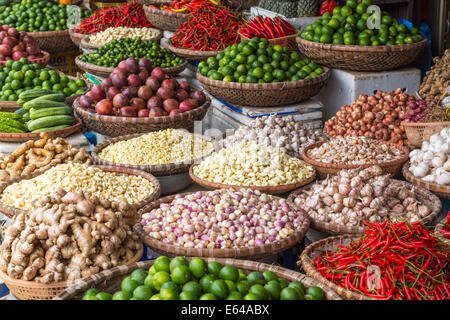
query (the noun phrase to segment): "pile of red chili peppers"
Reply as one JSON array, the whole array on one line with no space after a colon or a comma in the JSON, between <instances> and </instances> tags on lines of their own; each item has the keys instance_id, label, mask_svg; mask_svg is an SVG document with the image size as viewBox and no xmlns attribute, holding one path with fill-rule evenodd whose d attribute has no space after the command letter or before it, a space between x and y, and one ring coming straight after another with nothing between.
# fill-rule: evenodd
<instances>
[{"instance_id":1,"label":"pile of red chili peppers","mask_svg":"<svg viewBox=\"0 0 450 320\"><path fill-rule=\"evenodd\" d=\"M338 5L336 1L328 0L327 0L323 2L322 3L319 10L319 15L321 16L327 12L331 13L332 15L334 8Z\"/></svg>"},{"instance_id":2,"label":"pile of red chili peppers","mask_svg":"<svg viewBox=\"0 0 450 320\"><path fill-rule=\"evenodd\" d=\"M313 261L321 275L338 285L366 296L387 300L393 299L404 300L450 300L450 281L449 246L441 242L428 231L419 222L408 224L403 222L395 223L385 220L385 222L375 224L365 223L368 227L360 239L347 246L338 245L339 249L334 252L327 252L319 256Z\"/></svg>"},{"instance_id":3,"label":"pile of red chili peppers","mask_svg":"<svg viewBox=\"0 0 450 320\"><path fill-rule=\"evenodd\" d=\"M132 28L151 27L151 25L146 18L142 5L135 2L127 3L123 6L100 9L94 14L92 16L81 21L79 26L74 27L74 32L85 34L91 34L103 31L108 28L113 27L128 27Z\"/></svg>"},{"instance_id":4,"label":"pile of red chili peppers","mask_svg":"<svg viewBox=\"0 0 450 320\"><path fill-rule=\"evenodd\" d=\"M191 12L191 16L188 21L184 22L171 38L171 43L174 47L194 50L209 51L222 50L228 46L238 42L239 40L238 31L244 22L244 20L241 14L228 9L210 5L206 5L201 8L196 9Z\"/></svg>"},{"instance_id":5,"label":"pile of red chili peppers","mask_svg":"<svg viewBox=\"0 0 450 320\"><path fill-rule=\"evenodd\" d=\"M268 17L264 18L262 16L258 16L258 17L248 22L247 26L243 28L239 31L242 35L248 38L256 37L270 39L284 37L295 33L293 26L288 22L278 16L276 18L272 19Z\"/></svg>"},{"instance_id":6,"label":"pile of red chili peppers","mask_svg":"<svg viewBox=\"0 0 450 320\"><path fill-rule=\"evenodd\" d=\"M185 13L194 11L197 9L204 7L206 5L211 5L221 6L221 2L220 0L214 1L216 0L174 0L170 5L170 6L165 5L160 8L157 7L153 5L149 5L149 7L162 10L175 12L180 13Z\"/></svg>"},{"instance_id":7,"label":"pile of red chili peppers","mask_svg":"<svg viewBox=\"0 0 450 320\"><path fill-rule=\"evenodd\" d=\"M446 221L444 225L444 229L439 229L436 231L441 232L442 236L447 239L450 239L450 210L447 214L447 216Z\"/></svg>"}]
</instances>

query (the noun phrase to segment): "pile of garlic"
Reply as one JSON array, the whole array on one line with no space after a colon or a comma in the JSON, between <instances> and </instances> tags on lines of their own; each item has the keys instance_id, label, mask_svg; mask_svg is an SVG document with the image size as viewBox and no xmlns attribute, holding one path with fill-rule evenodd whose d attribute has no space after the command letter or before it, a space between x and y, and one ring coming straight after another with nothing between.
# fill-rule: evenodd
<instances>
[{"instance_id":1,"label":"pile of garlic","mask_svg":"<svg viewBox=\"0 0 450 320\"><path fill-rule=\"evenodd\" d=\"M435 134L430 137L430 141L424 141L421 149L416 149L410 152L409 156L411 164L409 169L414 176L428 182L444 185L450 185L450 127L445 127L439 134Z\"/></svg>"},{"instance_id":2,"label":"pile of garlic","mask_svg":"<svg viewBox=\"0 0 450 320\"><path fill-rule=\"evenodd\" d=\"M291 115L287 116L271 115L254 119L246 126L241 126L236 130L232 136L228 137L224 140L224 146L229 146L241 141L256 141L259 145L276 147L292 156L300 157L304 147L311 144L327 140L326 134L320 129L311 129L305 126L302 121L297 120Z\"/></svg>"}]
</instances>

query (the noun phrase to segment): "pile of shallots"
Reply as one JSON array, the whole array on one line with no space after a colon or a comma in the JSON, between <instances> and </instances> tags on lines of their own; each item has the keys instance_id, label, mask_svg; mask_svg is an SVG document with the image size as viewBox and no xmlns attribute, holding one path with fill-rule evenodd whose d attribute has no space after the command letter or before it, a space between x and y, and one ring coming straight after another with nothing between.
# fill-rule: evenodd
<instances>
[{"instance_id":1,"label":"pile of shallots","mask_svg":"<svg viewBox=\"0 0 450 320\"><path fill-rule=\"evenodd\" d=\"M376 165L365 169L343 170L337 175L315 183L309 188L294 196L292 201L308 212L310 216L315 222L332 223L349 226L363 226L363 221L367 220L372 223L384 221L386 219L397 221L405 221L413 222L418 221L431 213L431 209L426 205L421 203L416 197L414 190L410 189L399 183L394 183L390 180L389 175L382 175L382 169Z\"/></svg>"},{"instance_id":2,"label":"pile of shallots","mask_svg":"<svg viewBox=\"0 0 450 320\"><path fill-rule=\"evenodd\" d=\"M406 119L408 110L408 103L418 100L415 96L406 94L400 88L393 91L386 92L379 90L375 95L369 96L365 94L361 94L357 100L353 102L351 106L345 105L336 113L336 116L328 120L325 124L325 129L328 134L333 137L344 136L365 136L398 144L403 145L407 144L407 138L401 122Z\"/></svg>"}]
</instances>

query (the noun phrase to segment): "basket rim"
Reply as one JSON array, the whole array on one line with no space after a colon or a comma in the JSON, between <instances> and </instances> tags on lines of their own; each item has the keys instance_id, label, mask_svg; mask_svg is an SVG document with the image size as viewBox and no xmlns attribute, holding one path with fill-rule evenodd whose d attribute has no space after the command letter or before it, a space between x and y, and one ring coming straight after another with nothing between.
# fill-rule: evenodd
<instances>
[{"instance_id":1,"label":"basket rim","mask_svg":"<svg viewBox=\"0 0 450 320\"><path fill-rule=\"evenodd\" d=\"M308 150L315 148L320 146L327 141L322 141L320 142L311 144L304 147L302 154L302 159L307 163L314 166L322 168L343 169L347 169L366 168L371 166L376 165L382 168L391 167L395 166L400 165L407 161L409 156L409 152L407 148L390 142L379 141L380 143L384 143L397 149L403 152L403 157L392 161L377 163L354 164L332 163L327 163L311 159L307 155Z\"/></svg>"},{"instance_id":2,"label":"basket rim","mask_svg":"<svg viewBox=\"0 0 450 320\"><path fill-rule=\"evenodd\" d=\"M338 285L322 276L317 270L317 269L311 262L310 254L313 252L323 248L330 242L333 243L341 243L345 240L350 240L350 241L359 239L361 237L358 235L351 235L347 234L343 235L329 237L316 241L307 246L303 251L300 256L300 260L301 264L307 275L313 278L329 288L345 299L370 300L379 300L372 297L362 295L356 292L347 289L343 287Z\"/></svg>"},{"instance_id":3,"label":"basket rim","mask_svg":"<svg viewBox=\"0 0 450 320\"><path fill-rule=\"evenodd\" d=\"M198 164L192 164L189 169L189 175L193 181L200 185L204 187L218 189L226 189L231 188L238 189L242 188L262 191L270 194L274 192L278 194L282 194L306 185L312 182L316 179L316 172L315 168L311 166L314 169L312 175L298 182L289 184L274 186L248 186L232 185L210 181L203 179L194 174L193 170L195 166L198 166Z\"/></svg>"},{"instance_id":4,"label":"basket rim","mask_svg":"<svg viewBox=\"0 0 450 320\"><path fill-rule=\"evenodd\" d=\"M143 5L143 9L148 11L154 14L158 14L160 15L173 17L182 18L186 18L191 14L186 14L169 11L166 10L156 9L148 6L150 5L159 6L157 5L169 4L173 2L171 1L152 1L147 4Z\"/></svg>"},{"instance_id":5,"label":"basket rim","mask_svg":"<svg viewBox=\"0 0 450 320\"><path fill-rule=\"evenodd\" d=\"M450 121L434 122L418 122L416 123L403 121L402 120L401 125L408 127L423 127L442 126L450 126Z\"/></svg>"},{"instance_id":6,"label":"basket rim","mask_svg":"<svg viewBox=\"0 0 450 320\"><path fill-rule=\"evenodd\" d=\"M298 281L302 283L307 282L307 286L313 285L318 286L323 290L328 300L342 300L342 298L334 291L310 277L299 272L285 268L281 266L248 260L244 260L224 258L212 258L204 257L203 259L208 263L214 261L221 263L223 265L233 265L244 270L248 271L269 270L275 273L279 277L283 278L289 281ZM109 269L83 279L79 284L69 287L54 298L53 300L65 300L72 299L77 295L84 290L97 285L104 281L108 281L116 277L124 276L139 268L144 269L148 269L153 264L155 260L146 260L137 262L124 266L120 266ZM188 261L197 257L185 257Z\"/></svg>"},{"instance_id":7,"label":"basket rim","mask_svg":"<svg viewBox=\"0 0 450 320\"><path fill-rule=\"evenodd\" d=\"M19 286L37 289L43 287L49 289L63 287L69 287L69 281L65 281L52 283L48 284L38 283L34 281L28 281L19 279L15 279L10 277L6 274L0 270L0 277L5 283L8 287L8 283L12 283ZM125 263L120 266L128 265L132 263L136 263L142 257L144 250L143 244L140 244L140 248L132 258ZM73 285L78 285L82 281L90 277L90 276L78 279L74 281ZM113 267L116 268L118 267ZM107 269L110 270L112 269ZM106 271L108 270L103 270Z\"/></svg>"},{"instance_id":8,"label":"basket rim","mask_svg":"<svg viewBox=\"0 0 450 320\"><path fill-rule=\"evenodd\" d=\"M392 45L369 46L347 45L325 44L307 40L303 39L298 35L296 38L297 43L304 46L321 50L334 51L351 52L368 53L366 54L374 53L399 52L410 51L414 50L418 47L426 46L428 40L425 38L418 42L412 44Z\"/></svg>"},{"instance_id":9,"label":"basket rim","mask_svg":"<svg viewBox=\"0 0 450 320\"><path fill-rule=\"evenodd\" d=\"M144 199L138 202L131 205L137 210L141 209L153 201L159 198L161 193L161 185L158 179L153 175L151 173L140 170L133 169L120 166L112 166L92 164L88 166L99 168L103 171L114 172L119 174L123 174L139 176L147 180L151 183L153 187L153 191ZM0 195L3 194L4 189L8 186L19 182L23 180L28 180L38 176L46 172L47 170L42 171L36 171L26 175L22 175L12 179L0 183ZM27 212L28 210L17 208L0 202L0 212L4 213L6 216L11 217L16 214L23 212Z\"/></svg>"},{"instance_id":10,"label":"basket rim","mask_svg":"<svg viewBox=\"0 0 450 320\"><path fill-rule=\"evenodd\" d=\"M46 52L48 51L41 50L41 52L43 55L43 57L39 58L31 59L31 60L27 58L27 60L31 63L38 63L35 61L43 60L41 61L45 62L45 65L47 65L50 59L50 53ZM0 60L0 65L5 66L5 65L7 61L5 60Z\"/></svg>"},{"instance_id":11,"label":"basket rim","mask_svg":"<svg viewBox=\"0 0 450 320\"><path fill-rule=\"evenodd\" d=\"M447 244L448 245L450 245L450 239L448 238L444 238L442 234L442 230L441 232L440 229L443 229L447 219L445 216L443 219L439 221L434 230L434 231L433 235L438 238L443 242Z\"/></svg>"},{"instance_id":12,"label":"basket rim","mask_svg":"<svg viewBox=\"0 0 450 320\"><path fill-rule=\"evenodd\" d=\"M206 101L200 106L192 110L177 114L173 116L163 116L151 118L128 117L117 116L103 115L98 115L100 114L90 112L83 108L79 105L79 101L81 97L79 97L75 100L73 104L73 108L76 112L78 114L89 119L98 121L102 122L117 123L142 124L153 124L166 123L166 120L171 120L171 122L180 121L187 119L192 118L196 115L203 112L209 108L211 104L211 99L206 95Z\"/></svg>"},{"instance_id":13,"label":"basket rim","mask_svg":"<svg viewBox=\"0 0 450 320\"><path fill-rule=\"evenodd\" d=\"M208 155L199 158L193 159L188 159L184 161L164 164L152 165L142 165L122 164L113 162L103 159L98 156L98 153L106 147L111 144L121 141L129 140L146 134L148 133L139 133L135 134L125 135L106 140L102 143L95 146L91 154L94 163L98 163L102 165L116 166L149 172L157 176L162 176L167 175L173 172L180 173L188 172L190 165L208 156ZM207 141L204 136L199 136L200 139ZM182 130L180 129L174 129L177 130Z\"/></svg>"},{"instance_id":14,"label":"basket rim","mask_svg":"<svg viewBox=\"0 0 450 320\"><path fill-rule=\"evenodd\" d=\"M406 180L413 184L433 192L437 192L447 194L447 196L450 196L450 186L441 185L436 183L431 182L427 182L422 179L416 177L411 173L409 169L411 164L409 160L403 165L402 172L402 173Z\"/></svg>"},{"instance_id":15,"label":"basket rim","mask_svg":"<svg viewBox=\"0 0 450 320\"><path fill-rule=\"evenodd\" d=\"M69 29L64 29L66 30L50 31L45 31L31 32L27 32L27 34L35 38L38 37L51 37L60 36L64 36L69 34Z\"/></svg>"},{"instance_id":16,"label":"basket rim","mask_svg":"<svg viewBox=\"0 0 450 320\"><path fill-rule=\"evenodd\" d=\"M29 139L41 137L40 136L41 133L46 133L52 135L54 135L63 134L69 131L73 131L73 133L77 132L81 129L82 123L80 119L75 118L77 122L73 125L69 127L57 130L41 132L37 132L33 133L34 132L18 133L12 133L0 132L0 141L6 141L2 139L12 139L10 138L19 139L17 138Z\"/></svg>"},{"instance_id":17,"label":"basket rim","mask_svg":"<svg viewBox=\"0 0 450 320\"><path fill-rule=\"evenodd\" d=\"M309 79L302 79L295 81L290 81L274 83L249 83L229 82L218 80L214 80L209 78L202 75L197 71L196 76L197 80L202 84L223 88L228 89L247 91L256 91L275 90L292 89L310 86L313 85L325 82L329 78L330 74L329 68L324 66L320 66L324 71L323 73L313 78Z\"/></svg>"},{"instance_id":18,"label":"basket rim","mask_svg":"<svg viewBox=\"0 0 450 320\"><path fill-rule=\"evenodd\" d=\"M390 179L390 185L395 184L403 185L415 191L416 196L420 196L420 198L428 197L428 199L432 204L431 211L429 215L419 220L421 222L425 224L430 224L434 222L442 212L442 204L439 198L429 190L405 181L394 179ZM334 223L315 221L315 219L310 216L311 222L311 228L324 232L335 234L348 234L359 235L363 233L366 227L362 226L348 226ZM307 185L292 192L287 198L293 203L296 196L312 187L313 183Z\"/></svg>"},{"instance_id":19,"label":"basket rim","mask_svg":"<svg viewBox=\"0 0 450 320\"><path fill-rule=\"evenodd\" d=\"M185 248L177 245L164 243L156 239L150 237L143 229L141 225L142 219L137 222L133 228L138 235L139 235L146 245L157 250L167 252L171 254L190 256L209 257L234 258L243 258L250 259L250 257L277 253L283 251L301 241L306 234L309 228L311 220L308 214L290 201L286 200L290 206L298 211L302 211L303 219L302 224L293 234L288 237L269 244L265 244L261 246L250 246L227 248L222 249L220 248L205 249L195 248ZM138 216L140 217L154 208L159 207L160 204L170 202L174 199L176 195L169 195L152 202L147 205L138 211ZM195 192L180 193L180 195L194 194ZM276 199L283 199L273 195L269 195Z\"/></svg>"},{"instance_id":20,"label":"basket rim","mask_svg":"<svg viewBox=\"0 0 450 320\"><path fill-rule=\"evenodd\" d=\"M220 53L224 52L224 50L207 51L205 50L195 50L183 48L178 48L171 45L171 43L170 39L167 39L163 38L162 40L161 38L161 43L165 45L169 50L176 54L181 56L185 55L192 56L197 56L201 57L206 56L214 56Z\"/></svg>"},{"instance_id":21,"label":"basket rim","mask_svg":"<svg viewBox=\"0 0 450 320\"><path fill-rule=\"evenodd\" d=\"M93 44L88 41L90 36L97 34L95 33L91 34L88 34L87 37L83 37L80 42L80 48L94 50L99 48L103 46L104 45ZM156 41L160 40L163 36L163 32L159 29L152 27L148 27L148 29L150 29L157 34L149 39L143 40L141 41ZM132 28L135 29L144 29L142 28Z\"/></svg>"}]
</instances>

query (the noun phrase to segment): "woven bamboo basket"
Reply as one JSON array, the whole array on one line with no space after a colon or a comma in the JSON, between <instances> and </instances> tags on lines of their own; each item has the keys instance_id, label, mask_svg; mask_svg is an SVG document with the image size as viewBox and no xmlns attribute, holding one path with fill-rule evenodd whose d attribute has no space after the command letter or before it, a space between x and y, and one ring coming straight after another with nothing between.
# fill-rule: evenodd
<instances>
[{"instance_id":1,"label":"woven bamboo basket","mask_svg":"<svg viewBox=\"0 0 450 320\"><path fill-rule=\"evenodd\" d=\"M442 212L442 204L439 198L428 190L400 180L391 179L390 182L392 186L403 186L410 190L414 190L416 196L419 201L431 209L431 213L420 221L427 225L431 225ZM318 221L312 218L311 219L311 228L316 230L334 235L345 234L362 234L367 227L362 226L348 226L340 224ZM311 188L312 184L311 184L293 192L289 195L288 200L294 203L295 197L303 191Z\"/></svg>"},{"instance_id":2,"label":"woven bamboo basket","mask_svg":"<svg viewBox=\"0 0 450 320\"><path fill-rule=\"evenodd\" d=\"M339 171L343 170L359 168L363 169L371 166L376 165L383 169L383 174L392 174L393 177L400 171L402 166L408 159L409 150L406 147L386 142L385 143L398 149L402 151L405 155L401 158L390 162L375 163L350 165L346 164L326 163L314 160L310 158L307 154L310 149L316 148L322 145L325 141L320 142L306 146L303 150L302 155L303 160L307 163L314 166L320 179L325 179L329 175L335 175L339 173Z\"/></svg>"},{"instance_id":3,"label":"woven bamboo basket","mask_svg":"<svg viewBox=\"0 0 450 320\"><path fill-rule=\"evenodd\" d=\"M206 60L210 57L214 57L218 54L222 52L223 52L223 50L215 51L203 51L186 49L178 48L173 46L169 43L168 39L162 39L161 42L161 46L168 49L178 56L179 56L187 60L196 61L202 61Z\"/></svg>"},{"instance_id":4,"label":"woven bamboo basket","mask_svg":"<svg viewBox=\"0 0 450 320\"><path fill-rule=\"evenodd\" d=\"M270 107L295 103L308 99L318 94L328 78L330 73L328 68L324 67L324 73L311 79L305 79L294 81L275 83L248 83L228 82L210 79L197 72L197 78L205 90L218 99L234 104L249 106Z\"/></svg>"},{"instance_id":5,"label":"woven bamboo basket","mask_svg":"<svg viewBox=\"0 0 450 320\"><path fill-rule=\"evenodd\" d=\"M169 11L161 10L149 7L148 5L153 5L158 7L162 5L171 5L172 1L161 1L152 1L143 6L144 11L147 19L151 24L153 26L161 30L166 30L175 32L179 27L180 29L181 24L187 21L190 15L186 14L178 13Z\"/></svg>"},{"instance_id":6,"label":"woven bamboo basket","mask_svg":"<svg viewBox=\"0 0 450 320\"><path fill-rule=\"evenodd\" d=\"M17 143L18 142L25 142L29 140L36 140L40 139L41 132L11 133L6 133L0 132L0 141ZM63 129L51 131L46 131L49 137L54 138L59 137L64 138L69 136L81 130L82 125L81 120L77 119L77 123L69 127Z\"/></svg>"},{"instance_id":7,"label":"woven bamboo basket","mask_svg":"<svg viewBox=\"0 0 450 320\"><path fill-rule=\"evenodd\" d=\"M335 291L338 294L344 299L349 300L377 300L377 299L359 294L359 293L349 290L328 280L319 273L313 262L318 256L326 252L333 252L337 250L339 245L347 245L354 240L358 240L358 236L353 235L341 235L339 236L326 238L313 243L304 249L300 257L300 261L303 269L309 277L313 278L331 290Z\"/></svg>"},{"instance_id":8,"label":"woven bamboo basket","mask_svg":"<svg viewBox=\"0 0 450 320\"><path fill-rule=\"evenodd\" d=\"M45 51L41 51L43 55L42 57L33 59L29 59L27 60L31 63L36 63L40 65L43 68L47 65L50 60L50 55L49 53ZM5 66L7 61L3 60L0 60L0 64L1 66Z\"/></svg>"},{"instance_id":9,"label":"woven bamboo basket","mask_svg":"<svg viewBox=\"0 0 450 320\"><path fill-rule=\"evenodd\" d=\"M442 185L430 182L428 182L414 176L409 169L410 167L410 163L409 161L403 166L402 173L406 180L415 185L419 186L432 192L438 196L439 197L445 199L450 200L450 186Z\"/></svg>"},{"instance_id":10,"label":"woven bamboo basket","mask_svg":"<svg viewBox=\"0 0 450 320\"><path fill-rule=\"evenodd\" d=\"M265 193L276 195L284 194L293 190L299 188L308 184L315 180L316 176L315 171L313 173L310 177L298 182L290 184L275 186L240 186L224 184L205 180L197 176L193 172L193 168L199 164L193 164L189 170L189 174L192 180L198 184L206 188L211 189L223 189L236 188L234 189L245 188L254 190L258 190Z\"/></svg>"},{"instance_id":11,"label":"woven bamboo basket","mask_svg":"<svg viewBox=\"0 0 450 320\"><path fill-rule=\"evenodd\" d=\"M443 242L448 245L450 245L450 238L444 238L442 232L442 230L445 230L446 218L444 218L436 225L434 233L434 236L438 238Z\"/></svg>"},{"instance_id":12,"label":"woven bamboo basket","mask_svg":"<svg viewBox=\"0 0 450 320\"><path fill-rule=\"evenodd\" d=\"M283 37L275 38L271 39L267 39L270 45L280 45L284 47L286 47L293 51L298 51L299 49L296 41L296 37L300 34L300 31L296 30L294 34ZM239 36L241 41L245 40L249 40L251 39L247 37L242 34L238 31Z\"/></svg>"},{"instance_id":13,"label":"woven bamboo basket","mask_svg":"<svg viewBox=\"0 0 450 320\"><path fill-rule=\"evenodd\" d=\"M191 248L187 248L176 245L165 243L149 236L143 229L139 221L133 228L140 236L146 245L159 254L173 257L179 255L193 257L197 256L202 257L229 258L255 260L267 257L278 253L292 247L302 240L309 228L310 222L309 216L305 213L302 225L298 230L288 237L270 244L265 244L261 246L246 247L228 248L223 249L217 248L209 249ZM174 199L175 195L170 195L157 200L147 205L138 212L139 217L155 208L157 208L163 203L169 203ZM295 204L289 203L294 209ZM282 198L272 196L278 199Z\"/></svg>"},{"instance_id":14,"label":"woven bamboo basket","mask_svg":"<svg viewBox=\"0 0 450 320\"><path fill-rule=\"evenodd\" d=\"M101 78L106 78L110 75L114 68L99 66L89 63L81 61L78 55L75 59L75 64L81 69L85 72ZM163 68L162 69L167 76L174 76L184 71L187 66L188 62L184 61L182 64L173 67Z\"/></svg>"},{"instance_id":15,"label":"woven bamboo basket","mask_svg":"<svg viewBox=\"0 0 450 320\"><path fill-rule=\"evenodd\" d=\"M89 37L84 37L86 38L82 38L80 43L79 46L80 48L91 51L94 51L99 48L103 46L102 45L94 44L89 41ZM155 34L156 35L144 41L159 41L163 36L163 32L160 30L154 28L150 28Z\"/></svg>"},{"instance_id":16,"label":"woven bamboo basket","mask_svg":"<svg viewBox=\"0 0 450 320\"><path fill-rule=\"evenodd\" d=\"M55 297L54 300L80 300L87 289L91 288L95 288L103 292L107 292L112 294L120 289L121 281L133 271L137 269L141 269L148 270L153 264L155 260L148 260L135 263L110 269L84 279L76 285L68 288ZM214 261L218 262L223 265L232 265L243 270L247 274L253 271L262 272L269 270L275 273L279 277L291 282L294 281L299 281L307 288L314 286L318 286L324 291L326 300L342 300L338 294L317 281L300 273L274 265L270 265L264 263L245 260L212 258L204 258L207 263ZM193 258L187 257L188 262Z\"/></svg>"},{"instance_id":17,"label":"woven bamboo basket","mask_svg":"<svg viewBox=\"0 0 450 320\"><path fill-rule=\"evenodd\" d=\"M72 281L67 281L48 284L43 284L32 281L29 281L14 279L0 271L0 277L4 282L14 296L21 300L51 300L68 288L76 287L83 283L83 279ZM136 252L135 256L124 264L125 265L133 264L140 260L143 254L144 247L143 246ZM86 279L91 277L87 277Z\"/></svg>"},{"instance_id":18,"label":"woven bamboo basket","mask_svg":"<svg viewBox=\"0 0 450 320\"><path fill-rule=\"evenodd\" d=\"M139 133L138 134L134 134L122 136L110 139L102 143L97 145L92 152L91 155L94 163L99 165L114 166L118 166L126 168L148 172L155 176L166 176L181 173L188 172L190 167L193 163L197 163L206 156L194 159L188 159L184 161L175 163L160 164L156 165L136 165L115 163L104 159L99 157L99 153L105 148L109 145L115 143L135 138L140 136L143 134ZM205 137L194 135L199 139L205 139Z\"/></svg>"},{"instance_id":19,"label":"woven bamboo basket","mask_svg":"<svg viewBox=\"0 0 450 320\"><path fill-rule=\"evenodd\" d=\"M78 47L80 46L81 42L82 39L89 38L89 35L85 34L78 33L73 31L73 29L69 29L69 35L73 43Z\"/></svg>"},{"instance_id":20,"label":"woven bamboo basket","mask_svg":"<svg viewBox=\"0 0 450 320\"><path fill-rule=\"evenodd\" d=\"M430 137L434 134L439 134L441 130L446 127L450 127L450 121L442 122L418 123L413 123L402 121L401 124L405 129L406 134L407 138L411 143L413 145L420 148L423 141L429 141Z\"/></svg>"},{"instance_id":21,"label":"woven bamboo basket","mask_svg":"<svg viewBox=\"0 0 450 320\"><path fill-rule=\"evenodd\" d=\"M310 41L297 37L296 39L300 52L309 59L319 64L325 65L331 68L356 71L384 71L396 69L403 67L415 61L420 55L427 45L427 38L417 43L411 44L384 46L371 46L341 45L325 44Z\"/></svg>"},{"instance_id":22,"label":"woven bamboo basket","mask_svg":"<svg viewBox=\"0 0 450 320\"><path fill-rule=\"evenodd\" d=\"M207 101L202 105L195 109L172 116L164 116L152 118L125 117L100 115L86 110L79 105L79 98L74 102L73 107L76 113L82 121L85 128L90 131L94 131L110 137L115 137L138 133L144 133L171 128L180 128L189 129L193 128L195 121L201 121L204 117L212 101L207 97Z\"/></svg>"},{"instance_id":23,"label":"woven bamboo basket","mask_svg":"<svg viewBox=\"0 0 450 320\"><path fill-rule=\"evenodd\" d=\"M36 40L36 44L43 50L49 53L55 53L67 51L76 50L77 46L73 43L69 34L69 30L62 30L60 31L51 31L37 32L33 32L27 33L31 36Z\"/></svg>"},{"instance_id":24,"label":"woven bamboo basket","mask_svg":"<svg viewBox=\"0 0 450 320\"><path fill-rule=\"evenodd\" d=\"M138 210L139 210L153 201L159 198L161 191L161 187L159 182L157 178L150 174L142 171L121 167L94 165L92 166L107 172L113 172L122 175L132 175L139 176L149 181L153 186L153 192L144 199L132 205ZM46 171L37 171L30 174L20 176L7 181L0 184L0 194L3 193L4 189L8 186L18 182L22 180L26 180L31 179L45 172ZM19 208L13 207L0 202L0 212L11 218L18 213L23 213L27 211ZM139 216L128 219L130 220L127 222L131 225L135 224L139 217Z\"/></svg>"}]
</instances>

